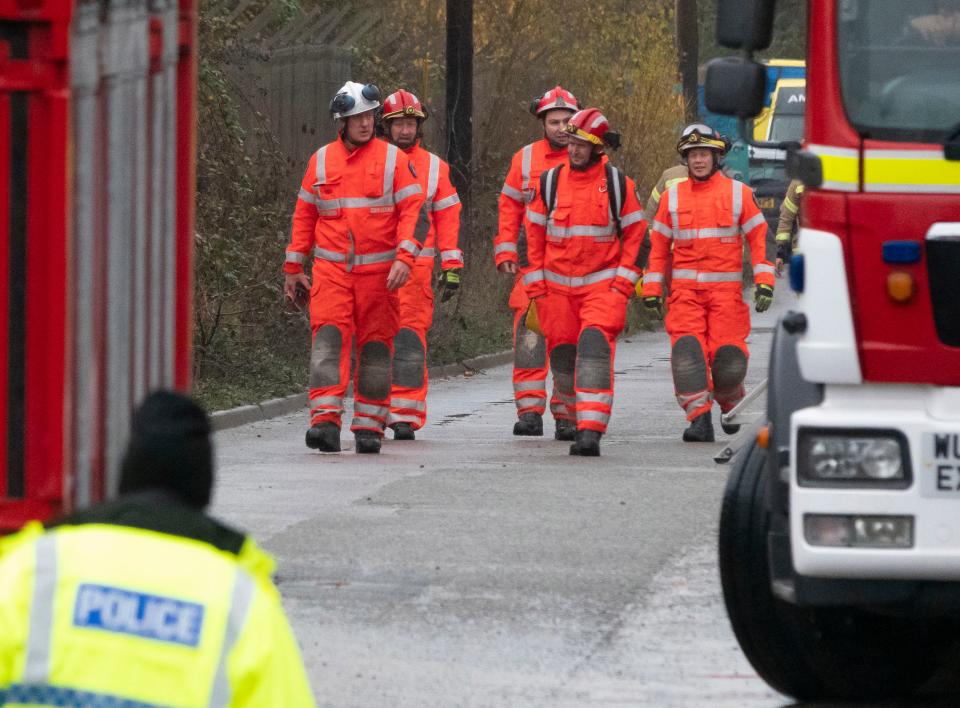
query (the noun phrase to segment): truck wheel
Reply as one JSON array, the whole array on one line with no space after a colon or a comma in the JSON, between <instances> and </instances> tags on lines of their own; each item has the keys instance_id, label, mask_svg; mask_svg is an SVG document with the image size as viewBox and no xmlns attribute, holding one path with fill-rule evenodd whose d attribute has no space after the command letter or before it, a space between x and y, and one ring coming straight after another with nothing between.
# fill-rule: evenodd
<instances>
[{"instance_id":1,"label":"truck wheel","mask_svg":"<svg viewBox=\"0 0 960 708\"><path fill-rule=\"evenodd\" d=\"M742 650L758 674L776 690L802 700L882 699L911 693L935 672L948 654L955 628L953 623L892 617L849 607L801 608L777 598L771 590L767 545L770 515L764 503L766 452L754 442L736 458L724 493L719 532L719 564L725 604L731 624Z\"/></svg>"}]
</instances>

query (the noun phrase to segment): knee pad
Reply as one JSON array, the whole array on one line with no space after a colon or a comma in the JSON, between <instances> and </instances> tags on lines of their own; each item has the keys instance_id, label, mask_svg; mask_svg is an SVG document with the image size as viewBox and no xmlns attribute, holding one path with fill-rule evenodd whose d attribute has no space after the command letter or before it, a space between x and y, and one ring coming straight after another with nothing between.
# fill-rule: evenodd
<instances>
[{"instance_id":1,"label":"knee pad","mask_svg":"<svg viewBox=\"0 0 960 708\"><path fill-rule=\"evenodd\" d=\"M576 363L576 387L584 389L609 389L611 385L611 349L603 332L594 327L588 327L582 332L578 341Z\"/></svg>"},{"instance_id":2,"label":"knee pad","mask_svg":"<svg viewBox=\"0 0 960 708\"><path fill-rule=\"evenodd\" d=\"M543 336L527 329L522 316L517 325L515 340L515 368L543 368L546 364L546 343Z\"/></svg>"},{"instance_id":3,"label":"knee pad","mask_svg":"<svg viewBox=\"0 0 960 708\"><path fill-rule=\"evenodd\" d=\"M697 338L691 335L686 335L679 338L673 346L671 356L671 364L675 388L678 393L695 393L708 388L706 361L703 350Z\"/></svg>"},{"instance_id":4,"label":"knee pad","mask_svg":"<svg viewBox=\"0 0 960 708\"><path fill-rule=\"evenodd\" d=\"M577 349L575 344L562 344L555 347L550 354L550 363L556 385L561 392L568 394L572 394L574 390L574 373Z\"/></svg>"},{"instance_id":5,"label":"knee pad","mask_svg":"<svg viewBox=\"0 0 960 708\"><path fill-rule=\"evenodd\" d=\"M401 328L394 339L393 376L394 385L410 388L419 388L423 386L424 374L425 349L420 339L414 331L407 328Z\"/></svg>"},{"instance_id":6,"label":"knee pad","mask_svg":"<svg viewBox=\"0 0 960 708\"><path fill-rule=\"evenodd\" d=\"M358 370L358 393L367 398L377 400L383 400L389 398L390 388L390 351L388 345L382 342L373 341L365 343L360 352Z\"/></svg>"},{"instance_id":7,"label":"knee pad","mask_svg":"<svg viewBox=\"0 0 960 708\"><path fill-rule=\"evenodd\" d=\"M734 345L723 345L716 350L712 366L712 373L715 390L726 390L735 388L743 383L747 368L747 358L744 352L738 347Z\"/></svg>"},{"instance_id":8,"label":"knee pad","mask_svg":"<svg viewBox=\"0 0 960 708\"><path fill-rule=\"evenodd\" d=\"M310 366L310 388L318 388L338 385L340 381L340 362L342 347L342 335L339 329L333 325L324 325L317 331L312 344Z\"/></svg>"}]
</instances>

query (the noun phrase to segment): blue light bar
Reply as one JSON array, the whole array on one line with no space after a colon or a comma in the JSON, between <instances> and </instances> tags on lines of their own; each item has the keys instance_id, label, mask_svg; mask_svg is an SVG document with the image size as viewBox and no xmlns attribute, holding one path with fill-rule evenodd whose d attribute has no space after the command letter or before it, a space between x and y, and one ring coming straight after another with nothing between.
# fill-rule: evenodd
<instances>
[{"instance_id":1,"label":"blue light bar","mask_svg":"<svg viewBox=\"0 0 960 708\"><path fill-rule=\"evenodd\" d=\"M916 263L920 261L921 257L921 248L920 243L914 241L896 240L894 241L887 241L882 244L882 252L884 262L901 264L908 263Z\"/></svg>"}]
</instances>

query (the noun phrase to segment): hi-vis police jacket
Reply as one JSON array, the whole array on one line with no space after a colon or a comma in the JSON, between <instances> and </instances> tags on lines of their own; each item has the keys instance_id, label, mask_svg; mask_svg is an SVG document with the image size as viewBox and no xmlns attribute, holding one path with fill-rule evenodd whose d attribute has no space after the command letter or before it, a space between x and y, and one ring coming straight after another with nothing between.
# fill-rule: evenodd
<instances>
[{"instance_id":1,"label":"hi-vis police jacket","mask_svg":"<svg viewBox=\"0 0 960 708\"><path fill-rule=\"evenodd\" d=\"M189 509L176 519L147 524L155 530L102 522L58 526L46 532L35 522L0 544L0 705L15 706L310 706L314 704L295 641L269 576L274 562L249 539ZM191 522L205 541L154 529L182 526L182 519L193 515L207 521ZM132 511L116 501L113 510L136 520L151 515L151 509Z\"/></svg>"},{"instance_id":2,"label":"hi-vis police jacket","mask_svg":"<svg viewBox=\"0 0 960 708\"><path fill-rule=\"evenodd\" d=\"M388 271L395 259L412 266L423 245L415 233L425 195L407 156L395 146L375 138L349 152L340 136L311 156L298 196L293 217L291 241L286 250L285 273L300 273L309 255L339 264L347 271L366 272Z\"/></svg>"}]
</instances>

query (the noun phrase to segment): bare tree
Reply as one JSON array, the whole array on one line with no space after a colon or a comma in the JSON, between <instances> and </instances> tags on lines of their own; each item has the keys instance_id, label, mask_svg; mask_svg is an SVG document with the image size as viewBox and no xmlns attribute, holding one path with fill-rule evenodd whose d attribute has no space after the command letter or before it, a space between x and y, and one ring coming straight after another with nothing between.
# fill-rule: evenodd
<instances>
[{"instance_id":1,"label":"bare tree","mask_svg":"<svg viewBox=\"0 0 960 708\"><path fill-rule=\"evenodd\" d=\"M675 0L675 16L679 71L681 78L687 120L691 122L697 119L697 89L699 44L698 21L698 5L697 0Z\"/></svg>"}]
</instances>

